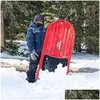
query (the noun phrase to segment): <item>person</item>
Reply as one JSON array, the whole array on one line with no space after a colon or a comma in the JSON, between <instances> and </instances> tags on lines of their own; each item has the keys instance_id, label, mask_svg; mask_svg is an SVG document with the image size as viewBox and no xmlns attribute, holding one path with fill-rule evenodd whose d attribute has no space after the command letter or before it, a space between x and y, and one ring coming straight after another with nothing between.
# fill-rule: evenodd
<instances>
[{"instance_id":1,"label":"person","mask_svg":"<svg viewBox=\"0 0 100 100\"><path fill-rule=\"evenodd\" d=\"M44 23L44 15L36 15L33 19L27 30L26 41L27 41L27 45L29 49L30 59L29 68L27 72L26 71L27 76L26 80L30 83L34 83L36 81L36 77L35 76L37 68L40 58L42 48L45 34L46 28L45 30Z\"/></svg>"}]
</instances>

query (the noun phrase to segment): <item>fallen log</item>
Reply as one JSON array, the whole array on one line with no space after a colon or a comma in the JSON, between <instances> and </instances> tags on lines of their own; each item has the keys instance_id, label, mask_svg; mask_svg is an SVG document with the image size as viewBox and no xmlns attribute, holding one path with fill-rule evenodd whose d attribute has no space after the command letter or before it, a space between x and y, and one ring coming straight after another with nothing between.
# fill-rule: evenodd
<instances>
[{"instance_id":1,"label":"fallen log","mask_svg":"<svg viewBox=\"0 0 100 100\"><path fill-rule=\"evenodd\" d=\"M100 71L98 70L100 69L96 68L85 67L81 68L70 68L70 72L75 73L93 73L97 71Z\"/></svg>"},{"instance_id":2,"label":"fallen log","mask_svg":"<svg viewBox=\"0 0 100 100\"><path fill-rule=\"evenodd\" d=\"M25 72L28 70L28 65L29 61L27 64L20 63L22 62L18 63L13 64L15 63L13 63L1 62L1 66L0 67L8 68L13 67L17 69L15 70L22 72L22 71ZM73 68L71 66L69 71L73 73L94 73L95 71L99 71L99 69L97 68L92 68L88 67L84 68Z\"/></svg>"},{"instance_id":3,"label":"fallen log","mask_svg":"<svg viewBox=\"0 0 100 100\"><path fill-rule=\"evenodd\" d=\"M1 66L0 67L8 68L13 67L15 67L17 71L23 72L21 71L26 72L27 68L27 66L29 65L20 63L18 64L12 64L4 62L1 62Z\"/></svg>"}]
</instances>

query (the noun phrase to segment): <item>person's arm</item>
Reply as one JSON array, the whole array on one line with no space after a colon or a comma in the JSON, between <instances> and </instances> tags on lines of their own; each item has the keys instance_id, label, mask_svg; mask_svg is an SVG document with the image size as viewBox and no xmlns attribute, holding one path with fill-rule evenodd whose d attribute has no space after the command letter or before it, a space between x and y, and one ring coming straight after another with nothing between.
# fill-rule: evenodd
<instances>
[{"instance_id":1,"label":"person's arm","mask_svg":"<svg viewBox=\"0 0 100 100\"><path fill-rule=\"evenodd\" d=\"M35 40L33 31L30 27L27 31L26 39L28 48L29 48L29 52L32 53L35 49L35 45L34 38Z\"/></svg>"}]
</instances>

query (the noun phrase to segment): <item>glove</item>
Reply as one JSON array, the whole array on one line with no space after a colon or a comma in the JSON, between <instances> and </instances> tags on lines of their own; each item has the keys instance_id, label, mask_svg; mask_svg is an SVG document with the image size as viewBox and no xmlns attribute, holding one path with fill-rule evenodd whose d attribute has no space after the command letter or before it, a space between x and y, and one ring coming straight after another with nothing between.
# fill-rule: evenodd
<instances>
[{"instance_id":1,"label":"glove","mask_svg":"<svg viewBox=\"0 0 100 100\"><path fill-rule=\"evenodd\" d=\"M31 59L35 61L36 61L38 56L39 56L34 50L30 55Z\"/></svg>"}]
</instances>

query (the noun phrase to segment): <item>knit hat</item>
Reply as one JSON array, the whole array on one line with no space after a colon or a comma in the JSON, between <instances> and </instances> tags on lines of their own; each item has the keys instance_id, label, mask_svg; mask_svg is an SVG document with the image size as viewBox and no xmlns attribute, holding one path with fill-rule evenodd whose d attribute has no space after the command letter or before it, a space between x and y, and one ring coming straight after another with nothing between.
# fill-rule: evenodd
<instances>
[{"instance_id":1,"label":"knit hat","mask_svg":"<svg viewBox=\"0 0 100 100\"><path fill-rule=\"evenodd\" d=\"M42 21L43 23L44 19L44 15L36 15L33 20L35 24L36 22L37 21Z\"/></svg>"}]
</instances>

